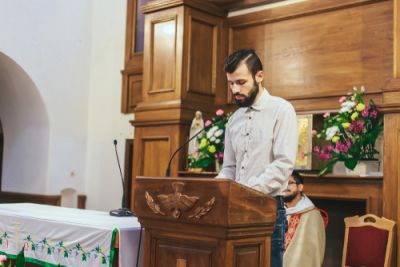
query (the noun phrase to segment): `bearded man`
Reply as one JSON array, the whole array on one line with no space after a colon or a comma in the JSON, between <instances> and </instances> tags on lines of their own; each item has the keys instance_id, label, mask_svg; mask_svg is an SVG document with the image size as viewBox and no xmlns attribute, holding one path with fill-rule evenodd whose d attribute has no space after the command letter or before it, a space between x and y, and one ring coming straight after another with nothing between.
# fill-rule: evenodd
<instances>
[{"instance_id":1,"label":"bearded man","mask_svg":"<svg viewBox=\"0 0 400 267\"><path fill-rule=\"evenodd\" d=\"M289 176L294 168L297 150L297 122L295 110L289 102L279 97L273 96L261 85L265 75L261 61L253 49L241 49L231 54L225 61L225 69L227 80L235 101L239 108L230 118L226 127L224 148L224 159L223 166L217 178L230 178L237 182L274 197L277 202L277 213L275 227L271 240L271 267L282 267L285 229L287 224L283 199L283 192L287 186Z\"/></svg>"},{"instance_id":2,"label":"bearded man","mask_svg":"<svg viewBox=\"0 0 400 267\"><path fill-rule=\"evenodd\" d=\"M284 193L284 200L286 209L286 213L288 217L288 229L285 236L285 251L283 257L283 266L288 267L297 267L301 266L314 267L319 267L322 265L325 251L325 229L324 220L319 209L315 207L311 200L303 194L304 184L302 177L295 170L289 178L288 186Z\"/></svg>"}]
</instances>

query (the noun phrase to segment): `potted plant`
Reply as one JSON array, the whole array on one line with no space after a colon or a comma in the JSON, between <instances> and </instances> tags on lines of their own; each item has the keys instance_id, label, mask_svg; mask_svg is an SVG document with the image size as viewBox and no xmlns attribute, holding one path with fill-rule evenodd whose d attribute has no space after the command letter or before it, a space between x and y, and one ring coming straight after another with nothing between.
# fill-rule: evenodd
<instances>
[{"instance_id":1,"label":"potted plant","mask_svg":"<svg viewBox=\"0 0 400 267\"><path fill-rule=\"evenodd\" d=\"M354 170L361 160L376 161L376 154L380 153L376 150L375 145L377 139L383 130L383 117L378 111L376 105L372 99L365 103L363 98L365 90L363 86L359 91L355 86L352 91L345 96L342 96L339 100L341 107L337 114L324 113L323 130L319 133L314 132L317 138L325 140L323 145L313 147L313 152L316 153L317 157L327 162L324 168L320 169L320 175L333 168L338 162L343 162L345 167L350 170Z\"/></svg>"}]
</instances>

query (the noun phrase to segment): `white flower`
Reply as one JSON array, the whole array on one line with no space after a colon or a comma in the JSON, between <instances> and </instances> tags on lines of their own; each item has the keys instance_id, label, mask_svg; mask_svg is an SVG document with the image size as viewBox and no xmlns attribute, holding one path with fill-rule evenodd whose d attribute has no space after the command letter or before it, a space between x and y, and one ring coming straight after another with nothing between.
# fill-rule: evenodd
<instances>
[{"instance_id":1,"label":"white flower","mask_svg":"<svg viewBox=\"0 0 400 267\"><path fill-rule=\"evenodd\" d=\"M216 126L212 127L207 133L207 138L210 139L218 129L218 127Z\"/></svg>"},{"instance_id":2,"label":"white flower","mask_svg":"<svg viewBox=\"0 0 400 267\"><path fill-rule=\"evenodd\" d=\"M355 106L355 102L353 101L346 101L341 104L341 110L340 108L339 113L344 113L348 112Z\"/></svg>"},{"instance_id":3,"label":"white flower","mask_svg":"<svg viewBox=\"0 0 400 267\"><path fill-rule=\"evenodd\" d=\"M215 135L214 137L213 135L209 140L211 141L209 142L214 142L216 139Z\"/></svg>"},{"instance_id":4,"label":"white flower","mask_svg":"<svg viewBox=\"0 0 400 267\"><path fill-rule=\"evenodd\" d=\"M218 137L222 135L224 132L222 129L220 129L216 131L214 135L214 136Z\"/></svg>"},{"instance_id":5,"label":"white flower","mask_svg":"<svg viewBox=\"0 0 400 267\"><path fill-rule=\"evenodd\" d=\"M340 129L336 126L332 126L332 127L327 128L325 132L326 136L326 140L331 140L339 130Z\"/></svg>"},{"instance_id":6,"label":"white flower","mask_svg":"<svg viewBox=\"0 0 400 267\"><path fill-rule=\"evenodd\" d=\"M220 139L216 139L215 142L217 144L218 144L222 141Z\"/></svg>"}]
</instances>

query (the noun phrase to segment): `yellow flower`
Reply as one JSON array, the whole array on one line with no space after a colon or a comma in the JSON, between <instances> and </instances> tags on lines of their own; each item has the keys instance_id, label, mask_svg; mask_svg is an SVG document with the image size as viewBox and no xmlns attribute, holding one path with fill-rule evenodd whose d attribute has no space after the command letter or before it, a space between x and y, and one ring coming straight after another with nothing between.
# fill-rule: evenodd
<instances>
[{"instance_id":1,"label":"yellow flower","mask_svg":"<svg viewBox=\"0 0 400 267\"><path fill-rule=\"evenodd\" d=\"M351 118L354 122L355 118L356 120L359 114L358 113L358 112L354 112L351 116Z\"/></svg>"},{"instance_id":2,"label":"yellow flower","mask_svg":"<svg viewBox=\"0 0 400 267\"><path fill-rule=\"evenodd\" d=\"M339 136L335 136L331 139L333 143L337 143L335 142L339 141L340 137Z\"/></svg>"},{"instance_id":3,"label":"yellow flower","mask_svg":"<svg viewBox=\"0 0 400 267\"><path fill-rule=\"evenodd\" d=\"M208 149L209 152L211 153L215 153L216 151L216 147L213 145L211 145Z\"/></svg>"},{"instance_id":4,"label":"yellow flower","mask_svg":"<svg viewBox=\"0 0 400 267\"><path fill-rule=\"evenodd\" d=\"M203 147L207 146L208 142L206 138L202 138L200 142L199 148L205 148Z\"/></svg>"},{"instance_id":5,"label":"yellow flower","mask_svg":"<svg viewBox=\"0 0 400 267\"><path fill-rule=\"evenodd\" d=\"M356 110L359 111L363 111L365 109L365 105L363 103L359 103L358 105L357 103Z\"/></svg>"},{"instance_id":6,"label":"yellow flower","mask_svg":"<svg viewBox=\"0 0 400 267\"><path fill-rule=\"evenodd\" d=\"M347 129L350 125L350 123L349 122L345 122L341 124L343 128Z\"/></svg>"}]
</instances>

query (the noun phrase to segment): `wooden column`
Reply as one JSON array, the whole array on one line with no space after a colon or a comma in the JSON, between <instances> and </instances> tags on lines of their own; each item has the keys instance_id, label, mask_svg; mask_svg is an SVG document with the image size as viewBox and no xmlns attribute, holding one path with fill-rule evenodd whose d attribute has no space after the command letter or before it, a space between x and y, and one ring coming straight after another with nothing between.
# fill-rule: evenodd
<instances>
[{"instance_id":1,"label":"wooden column","mask_svg":"<svg viewBox=\"0 0 400 267\"><path fill-rule=\"evenodd\" d=\"M384 122L384 172L383 195L383 215L388 218L396 221L397 225L395 241L393 251L392 262L392 266L396 266L400 261L400 246L398 245L399 229L398 225L400 221L400 215L399 211L400 205L400 190L399 186L400 176L400 143L400 57L400 0L393 0L393 78L384 89L383 94L383 110L385 111Z\"/></svg>"},{"instance_id":2,"label":"wooden column","mask_svg":"<svg viewBox=\"0 0 400 267\"><path fill-rule=\"evenodd\" d=\"M133 178L139 175L160 176L164 175L169 159L174 151L187 140L191 122L197 109L203 111L203 116L210 117L214 112L217 106L226 102L226 88L223 70L223 60L227 53L227 36L224 24L226 13L207 1L195 0L161 0L153 1L141 8L145 14L145 33L143 63L143 83L141 100L135 108L135 118L132 123L135 127ZM187 150L183 149L172 162L171 175L176 176L178 171L185 169Z\"/></svg>"}]
</instances>

